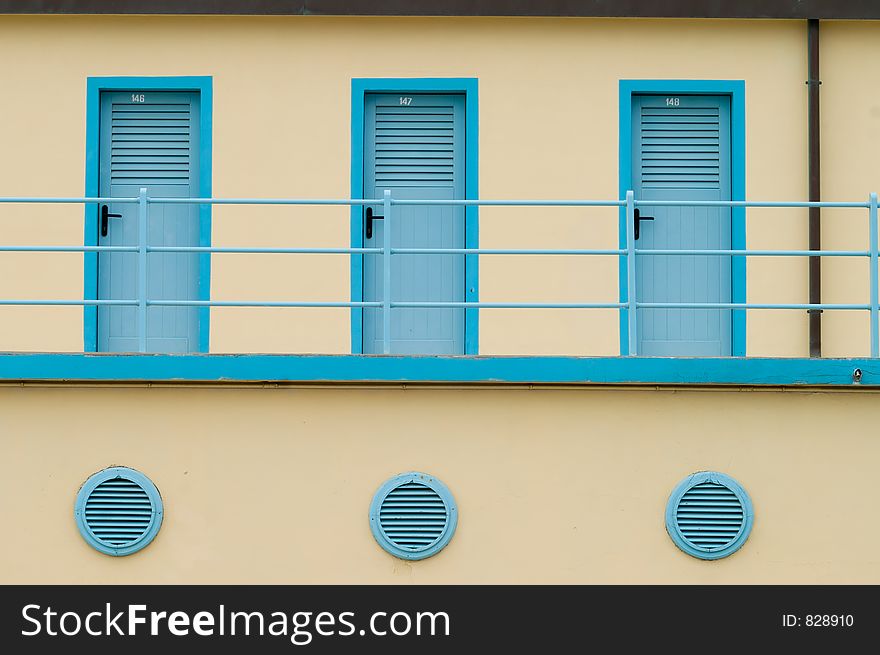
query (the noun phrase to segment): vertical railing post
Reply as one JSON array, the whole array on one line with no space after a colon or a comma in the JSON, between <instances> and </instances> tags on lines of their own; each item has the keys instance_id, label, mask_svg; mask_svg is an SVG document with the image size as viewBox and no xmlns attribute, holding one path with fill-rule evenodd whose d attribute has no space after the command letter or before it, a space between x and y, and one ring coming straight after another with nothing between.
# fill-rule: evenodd
<instances>
[{"instance_id":1,"label":"vertical railing post","mask_svg":"<svg viewBox=\"0 0 880 655\"><path fill-rule=\"evenodd\" d=\"M138 304L137 319L138 351L143 353L147 351L147 242L148 232L147 227L148 205L146 188L140 188L138 199L138 270L137 297Z\"/></svg>"},{"instance_id":2,"label":"vertical railing post","mask_svg":"<svg viewBox=\"0 0 880 655\"><path fill-rule=\"evenodd\" d=\"M870 194L869 201L869 228L870 250L870 264L869 268L870 280L869 286L870 290L870 351L872 359L880 356L880 300L878 300L878 196L875 192Z\"/></svg>"},{"instance_id":3,"label":"vertical railing post","mask_svg":"<svg viewBox=\"0 0 880 655\"><path fill-rule=\"evenodd\" d=\"M626 257L627 271L627 305L628 327L628 355L633 356L638 355L638 334L636 296L636 268L635 245L634 192L630 189L626 194L626 241L627 253Z\"/></svg>"},{"instance_id":4,"label":"vertical railing post","mask_svg":"<svg viewBox=\"0 0 880 655\"><path fill-rule=\"evenodd\" d=\"M392 277L391 273L392 259L391 255L392 217L391 190L384 190L383 207L384 218L383 229L383 346L383 354L391 354L391 293Z\"/></svg>"}]
</instances>

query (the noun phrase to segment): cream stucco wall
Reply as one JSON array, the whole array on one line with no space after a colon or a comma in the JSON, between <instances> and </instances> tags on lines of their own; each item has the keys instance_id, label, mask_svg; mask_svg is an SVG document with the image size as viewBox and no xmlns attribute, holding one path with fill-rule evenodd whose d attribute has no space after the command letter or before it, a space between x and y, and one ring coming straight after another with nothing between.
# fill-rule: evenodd
<instances>
[{"instance_id":1,"label":"cream stucco wall","mask_svg":"<svg viewBox=\"0 0 880 655\"><path fill-rule=\"evenodd\" d=\"M875 518L880 496L875 470L880 448L876 433L880 407L873 392L649 390L604 389L258 388L53 388L0 386L0 517L5 528L0 543L1 583L880 583L880 523ZM117 559L96 552L79 537L72 514L77 489L89 475L108 465L126 465L142 471L158 485L166 508L164 525L152 545L131 556ZM372 494L389 476L419 469L446 482L461 510L458 529L448 548L432 558L413 564L394 559L375 544L366 518ZM753 532L743 548L727 559L707 563L680 553L664 531L664 509L672 488L689 473L705 469L722 471L736 478L750 494L756 511Z\"/></svg>"},{"instance_id":2,"label":"cream stucco wall","mask_svg":"<svg viewBox=\"0 0 880 655\"><path fill-rule=\"evenodd\" d=\"M822 193L825 200L867 200L867 192L880 190L880 172L875 145L880 141L880 88L873 83L872 76L880 61L880 25L876 22L823 22L821 36L822 59L821 66ZM823 318L823 333L826 355L868 354L868 323L862 314L853 312L826 312ZM824 262L823 282L826 302L866 302L869 282L866 261L831 259ZM865 210L824 210L822 231L823 247L830 249L863 249L868 237L868 224Z\"/></svg>"},{"instance_id":3,"label":"cream stucco wall","mask_svg":"<svg viewBox=\"0 0 880 655\"><path fill-rule=\"evenodd\" d=\"M0 17L0 61L9 62L0 73L5 99L0 110L0 195L81 195L84 176L85 79L103 75L212 75L214 82L214 189L217 196L346 197L350 181L350 81L352 77L477 77L480 85L480 191L483 198L614 198L618 190L618 80L628 78L744 79L746 83L747 193L751 199L804 199L806 195L806 63L804 22L551 19L442 19L126 17ZM826 198L862 198L877 185L872 145L880 128L880 86L865 83L865 73L880 62L877 24L823 23L823 113L824 191ZM481 317L482 353L556 353L606 355L618 353L618 320L614 311L483 310ZM349 266L345 256L267 256L217 255L214 260L212 285L215 299L349 299ZM346 309L214 309L210 326L213 351L349 352L350 326ZM482 258L480 283L483 300L602 301L617 299L617 263L610 258ZM213 235L215 245L348 246L348 213L344 208L216 208ZM616 212L608 210L535 209L503 210L483 209L480 232L482 246L616 247ZM81 256L28 254L0 255L0 297L79 297L82 292ZM77 308L1 308L0 350L82 350L81 310ZM14 207L2 207L3 243L81 244L83 211L77 207ZM807 325L804 312L751 311L748 320L749 355L806 355ZM803 260L755 258L749 264L749 301L806 302L806 264ZM749 248L805 248L806 211L751 210L748 219ZM826 353L861 354L867 350L867 318L826 315ZM864 262L826 263L828 299L864 299ZM830 211L825 240L830 246L863 247L864 216L851 214L832 228Z\"/></svg>"}]
</instances>

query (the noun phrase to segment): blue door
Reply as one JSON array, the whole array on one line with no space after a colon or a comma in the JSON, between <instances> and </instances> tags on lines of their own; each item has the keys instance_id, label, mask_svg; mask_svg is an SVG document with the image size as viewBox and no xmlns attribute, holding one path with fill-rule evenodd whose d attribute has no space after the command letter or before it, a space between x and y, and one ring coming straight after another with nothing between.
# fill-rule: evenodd
<instances>
[{"instance_id":1,"label":"blue door","mask_svg":"<svg viewBox=\"0 0 880 655\"><path fill-rule=\"evenodd\" d=\"M365 108L364 197L381 198L387 189L398 199L463 199L465 195L465 161L464 96L423 94L367 94ZM431 302L462 302L465 298L465 259L462 254L422 255L396 254L392 264L392 301ZM394 308L391 319L391 349L396 354L463 354L465 325L464 308ZM463 207L394 206L391 241L394 248L465 248L465 213ZM363 353L383 353L383 326L381 309L365 308L363 312ZM381 255L365 255L364 259L363 296L365 301L382 300L383 263ZM366 247L382 247L384 237L384 220L364 220L364 243ZM382 206L370 208L374 215L382 216Z\"/></svg>"},{"instance_id":2,"label":"blue door","mask_svg":"<svg viewBox=\"0 0 880 655\"><path fill-rule=\"evenodd\" d=\"M725 96L666 96L645 95L633 97L633 189L638 200L731 200L730 129L730 99ZM636 257L637 302L698 303L731 301L731 256L673 255L640 255ZM731 354L731 309L673 309L639 308L638 313L639 354L652 356L726 356ZM654 220L639 220L638 249L666 249L722 250L731 248L731 211L729 207L643 206L639 213Z\"/></svg>"},{"instance_id":3,"label":"blue door","mask_svg":"<svg viewBox=\"0 0 880 655\"><path fill-rule=\"evenodd\" d=\"M101 94L100 135L100 194L104 197L137 197L140 188L145 187L150 197L195 197L198 189L199 95L191 92L147 92L105 92ZM198 298L198 255L189 253L149 253L147 257L148 295L149 300L193 300ZM151 306L147 310L147 350L151 352L192 352L198 350L198 308ZM200 241L197 205L150 204L148 212L148 245L153 246L198 246ZM138 254L127 253L100 253L98 259L98 299L133 299L137 298ZM138 350L137 308L130 306L98 306L98 351L129 352ZM106 208L98 206L99 245L136 246L138 242L138 207L134 204L111 204ZM102 221L102 211L109 216Z\"/></svg>"}]
</instances>

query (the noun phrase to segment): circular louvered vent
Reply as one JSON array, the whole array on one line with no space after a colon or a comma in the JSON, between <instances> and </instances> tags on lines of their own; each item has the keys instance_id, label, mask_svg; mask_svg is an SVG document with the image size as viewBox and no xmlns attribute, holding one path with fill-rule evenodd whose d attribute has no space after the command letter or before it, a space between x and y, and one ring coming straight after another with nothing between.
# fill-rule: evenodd
<instances>
[{"instance_id":1,"label":"circular louvered vent","mask_svg":"<svg viewBox=\"0 0 880 655\"><path fill-rule=\"evenodd\" d=\"M688 554L701 559L719 559L727 556L739 549L749 536L753 519L752 505L749 496L737 482L728 476L715 472L701 472L691 476L678 485L670 497L666 514L666 525L668 533L679 548Z\"/></svg>"},{"instance_id":2,"label":"circular louvered vent","mask_svg":"<svg viewBox=\"0 0 880 655\"><path fill-rule=\"evenodd\" d=\"M163 511L161 498L155 485L141 473L127 467L110 467L93 475L80 487L75 506L75 516L78 527L83 537L93 547L103 553L118 556L129 555L145 547L153 540L162 523Z\"/></svg>"},{"instance_id":3,"label":"circular louvered vent","mask_svg":"<svg viewBox=\"0 0 880 655\"><path fill-rule=\"evenodd\" d=\"M396 476L382 485L373 498L370 510L370 524L373 535L382 548L396 557L409 560L420 560L434 555L447 545L454 533L457 522L457 509L448 488L441 482L425 474L413 472Z\"/></svg>"}]
</instances>

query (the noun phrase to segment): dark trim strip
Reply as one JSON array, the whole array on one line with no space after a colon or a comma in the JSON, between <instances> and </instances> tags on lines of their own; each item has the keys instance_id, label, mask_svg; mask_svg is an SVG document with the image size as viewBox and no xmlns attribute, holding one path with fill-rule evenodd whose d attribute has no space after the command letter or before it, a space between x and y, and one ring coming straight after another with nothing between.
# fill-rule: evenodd
<instances>
[{"instance_id":1,"label":"dark trim strip","mask_svg":"<svg viewBox=\"0 0 880 655\"><path fill-rule=\"evenodd\" d=\"M808 23L808 80L808 171L809 201L821 201L820 161L820 55L819 44L820 20L810 19ZM808 310L809 320L809 351L811 357L821 357L822 349L822 310ZM821 257L811 256L809 260L809 303L814 304L821 304L822 292ZM810 250L821 250L821 207L809 207L808 242Z\"/></svg>"},{"instance_id":2,"label":"dark trim strip","mask_svg":"<svg viewBox=\"0 0 880 655\"><path fill-rule=\"evenodd\" d=\"M0 0L0 14L187 14L210 15L331 15L396 16L549 16L711 18L848 19L880 19L880 3L873 0L734 0L420 0L116 0L111 3L106 0Z\"/></svg>"}]
</instances>

